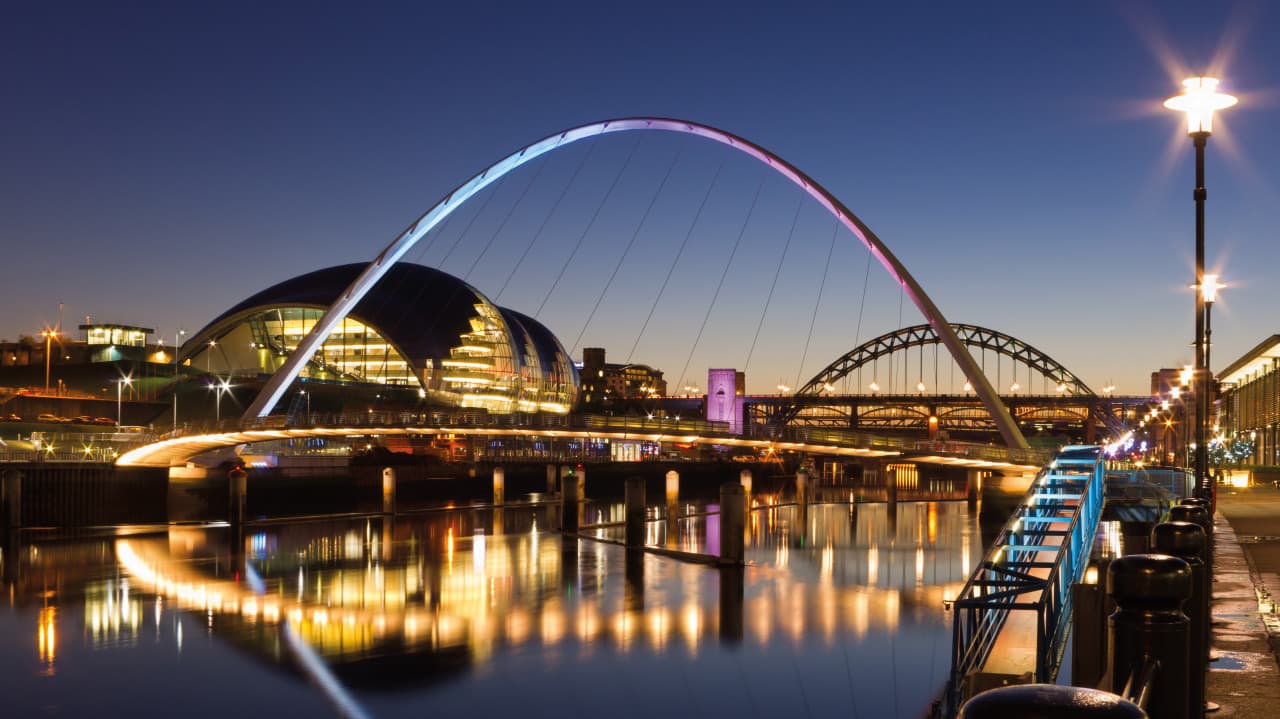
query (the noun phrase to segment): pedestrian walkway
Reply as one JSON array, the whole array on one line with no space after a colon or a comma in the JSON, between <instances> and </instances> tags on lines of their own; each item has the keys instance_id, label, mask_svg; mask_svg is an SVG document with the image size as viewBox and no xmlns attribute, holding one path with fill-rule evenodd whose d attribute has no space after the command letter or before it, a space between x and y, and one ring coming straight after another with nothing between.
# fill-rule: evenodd
<instances>
[{"instance_id":1,"label":"pedestrian walkway","mask_svg":"<svg viewBox=\"0 0 1280 719\"><path fill-rule=\"evenodd\" d=\"M1269 486L1239 490L1223 490L1219 495L1214 537L1213 652L1220 658L1211 664L1207 680L1207 699L1220 705L1222 709L1208 716L1216 718L1269 719L1280 715L1280 617L1271 598L1273 593L1280 593L1280 535L1280 518L1280 493Z\"/></svg>"}]
</instances>

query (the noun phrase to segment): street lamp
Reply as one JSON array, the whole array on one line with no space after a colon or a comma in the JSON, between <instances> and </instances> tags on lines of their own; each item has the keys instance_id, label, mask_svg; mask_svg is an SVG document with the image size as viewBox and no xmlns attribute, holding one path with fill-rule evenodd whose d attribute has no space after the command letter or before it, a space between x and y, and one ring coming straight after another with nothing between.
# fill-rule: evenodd
<instances>
[{"instance_id":1,"label":"street lamp","mask_svg":"<svg viewBox=\"0 0 1280 719\"><path fill-rule=\"evenodd\" d=\"M117 421L116 426L120 427L122 423L122 390L123 386L130 385L132 381L131 376L125 376L117 379Z\"/></svg>"},{"instance_id":2,"label":"street lamp","mask_svg":"<svg viewBox=\"0 0 1280 719\"><path fill-rule=\"evenodd\" d=\"M179 349L181 341L181 337L185 334L185 330L179 329L175 335L174 354L174 375L173 398L173 429L176 431L178 427L178 388L179 366Z\"/></svg>"},{"instance_id":3,"label":"street lamp","mask_svg":"<svg viewBox=\"0 0 1280 719\"><path fill-rule=\"evenodd\" d=\"M230 391L231 386L226 379L219 379L208 386L215 391L215 417L216 423L220 425L220 404L223 393Z\"/></svg>"},{"instance_id":4,"label":"street lamp","mask_svg":"<svg viewBox=\"0 0 1280 719\"><path fill-rule=\"evenodd\" d=\"M1198 289L1205 286L1204 264L1205 246L1204 231L1204 205L1207 195L1204 179L1204 159L1207 140L1212 130L1213 112L1236 105L1237 99L1233 96L1217 92L1218 79L1209 77L1193 77L1183 81L1183 94L1165 100L1164 107L1185 113L1189 135L1192 139L1195 150L1195 233L1196 251L1195 284ZM1206 442L1208 386L1207 367L1205 353L1204 294L1198 290L1195 299L1195 419L1195 469L1198 487L1197 496L1208 498L1213 492L1207 480L1207 463Z\"/></svg>"},{"instance_id":5,"label":"street lamp","mask_svg":"<svg viewBox=\"0 0 1280 719\"><path fill-rule=\"evenodd\" d=\"M1205 308L1204 317L1205 328L1204 337L1204 364L1206 376L1205 395L1205 423L1207 427L1213 400L1213 375L1211 367L1211 311L1218 290L1227 287L1218 281L1219 277L1215 274L1205 274L1203 283L1199 290ZM1206 473L1207 471L1207 454L1206 456Z\"/></svg>"},{"instance_id":6,"label":"street lamp","mask_svg":"<svg viewBox=\"0 0 1280 719\"><path fill-rule=\"evenodd\" d=\"M51 360L51 343L54 337L59 334L58 329L50 329L48 328L39 333L46 338L46 346L45 357L46 361L45 384L45 394L49 394L50 386Z\"/></svg>"}]
</instances>

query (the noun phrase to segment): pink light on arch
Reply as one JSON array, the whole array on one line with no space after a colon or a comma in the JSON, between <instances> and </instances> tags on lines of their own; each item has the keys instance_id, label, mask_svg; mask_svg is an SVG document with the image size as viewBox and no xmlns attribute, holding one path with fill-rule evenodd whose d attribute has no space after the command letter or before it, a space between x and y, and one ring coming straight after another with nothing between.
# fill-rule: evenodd
<instances>
[{"instance_id":1,"label":"pink light on arch","mask_svg":"<svg viewBox=\"0 0 1280 719\"><path fill-rule=\"evenodd\" d=\"M756 158L806 192L858 238L918 308L971 382L1009 447L1025 448L1029 446L1000 398L933 301L882 241L836 197L789 162L748 140L716 128L684 120L640 117L609 120L585 125L551 135L508 155L460 185L416 220L370 263L325 313L247 409L243 417L246 422L267 415L336 325L350 312L370 288L429 231L466 200L507 173L544 154L578 140L610 133L633 131L662 131L702 137Z\"/></svg>"}]
</instances>

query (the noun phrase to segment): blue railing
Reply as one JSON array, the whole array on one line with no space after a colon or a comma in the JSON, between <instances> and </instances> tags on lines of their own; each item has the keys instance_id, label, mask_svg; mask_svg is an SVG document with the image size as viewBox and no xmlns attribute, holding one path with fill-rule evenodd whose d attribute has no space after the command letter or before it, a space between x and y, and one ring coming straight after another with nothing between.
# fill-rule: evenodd
<instances>
[{"instance_id":1,"label":"blue railing","mask_svg":"<svg viewBox=\"0 0 1280 719\"><path fill-rule=\"evenodd\" d=\"M1105 495L1105 468L1100 447L1066 447L1037 476L1017 510L1012 515L954 602L952 669L946 693L947 713L952 716L964 700L966 678L981 672L1013 612L1034 612L1036 629L1035 666L1026 668L1036 682L1053 682L1061 662L1071 615L1072 585L1080 581L1087 566ZM1057 545L1046 540L1061 539Z\"/></svg>"}]
</instances>

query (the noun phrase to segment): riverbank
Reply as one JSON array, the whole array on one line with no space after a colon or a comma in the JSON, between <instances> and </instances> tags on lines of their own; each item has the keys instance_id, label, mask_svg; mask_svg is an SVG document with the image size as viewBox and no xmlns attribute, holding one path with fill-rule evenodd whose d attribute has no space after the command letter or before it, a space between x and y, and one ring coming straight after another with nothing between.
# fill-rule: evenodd
<instances>
[{"instance_id":1,"label":"riverbank","mask_svg":"<svg viewBox=\"0 0 1280 719\"><path fill-rule=\"evenodd\" d=\"M1280 592L1280 520L1280 491L1270 486L1239 489L1221 489L1218 498L1214 540L1213 651L1220 658L1210 665L1207 682L1207 699L1222 707L1211 716L1259 719L1276 716L1276 708L1280 703L1280 618L1273 597Z\"/></svg>"}]
</instances>

